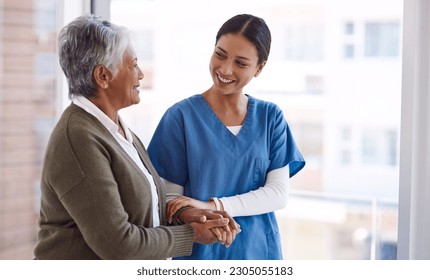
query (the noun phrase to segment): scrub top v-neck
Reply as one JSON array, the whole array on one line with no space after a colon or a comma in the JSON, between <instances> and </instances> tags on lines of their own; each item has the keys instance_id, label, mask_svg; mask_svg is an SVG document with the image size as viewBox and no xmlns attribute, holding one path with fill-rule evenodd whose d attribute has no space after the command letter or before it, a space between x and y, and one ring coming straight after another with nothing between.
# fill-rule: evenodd
<instances>
[{"instance_id":1,"label":"scrub top v-neck","mask_svg":"<svg viewBox=\"0 0 430 280\"><path fill-rule=\"evenodd\" d=\"M166 111L160 122L148 147L148 153L159 175L167 180L184 187L184 195L206 202L211 197L233 196L255 190L264 185L267 173L272 170L290 165L290 177L303 168L305 162L295 143L288 125L280 109L275 104L248 96L248 108L242 128L236 136L222 123L201 94L198 94L179 102ZM226 248L221 244L204 245L194 244L192 255L183 259L282 259L280 238L275 215L271 213L253 216L235 217L236 221L240 224L242 231L230 247Z\"/></svg>"}]
</instances>

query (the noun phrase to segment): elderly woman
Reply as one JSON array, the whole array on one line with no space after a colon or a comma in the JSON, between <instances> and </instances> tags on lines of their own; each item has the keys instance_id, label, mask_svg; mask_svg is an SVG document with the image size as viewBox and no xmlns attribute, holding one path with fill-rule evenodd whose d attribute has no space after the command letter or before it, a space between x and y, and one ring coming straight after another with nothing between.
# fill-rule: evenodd
<instances>
[{"instance_id":1,"label":"elderly woman","mask_svg":"<svg viewBox=\"0 0 430 280\"><path fill-rule=\"evenodd\" d=\"M193 242L206 244L220 241L229 245L235 237L235 223L226 213L184 208L180 219L189 223L173 226L166 226L165 189L147 154L144 146L119 115L118 110L139 103L139 82L144 76L137 63L137 59L129 39L127 30L92 15L79 17L63 28L59 35L59 60L69 84L69 96L72 100L71 105L65 110L52 133L46 152L41 181L41 192L40 229L34 254L36 259L160 259L191 254Z\"/></svg>"}]
</instances>

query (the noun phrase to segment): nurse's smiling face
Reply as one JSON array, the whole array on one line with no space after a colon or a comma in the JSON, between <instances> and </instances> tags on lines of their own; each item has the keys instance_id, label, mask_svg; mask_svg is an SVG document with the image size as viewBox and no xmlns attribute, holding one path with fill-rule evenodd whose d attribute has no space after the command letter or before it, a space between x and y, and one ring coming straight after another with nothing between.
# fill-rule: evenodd
<instances>
[{"instance_id":1,"label":"nurse's smiling face","mask_svg":"<svg viewBox=\"0 0 430 280\"><path fill-rule=\"evenodd\" d=\"M243 88L248 84L253 77L257 77L265 65L266 61L258 65L258 54L255 46L243 36L239 34L227 33L220 37L215 47L210 63L210 71L214 84L213 88L223 94L231 94L242 93Z\"/></svg>"}]
</instances>

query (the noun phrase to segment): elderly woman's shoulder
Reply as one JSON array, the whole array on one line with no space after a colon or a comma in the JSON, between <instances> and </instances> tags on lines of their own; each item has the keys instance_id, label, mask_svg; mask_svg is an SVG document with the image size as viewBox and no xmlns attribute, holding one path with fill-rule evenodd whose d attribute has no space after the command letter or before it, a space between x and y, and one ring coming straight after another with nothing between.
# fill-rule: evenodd
<instances>
[{"instance_id":1,"label":"elderly woman's shoulder","mask_svg":"<svg viewBox=\"0 0 430 280\"><path fill-rule=\"evenodd\" d=\"M99 133L98 127L102 128L103 126L97 118L87 112L83 109L73 103L66 108L58 121L57 125L57 129L64 130L64 132L71 137L85 137L90 135Z\"/></svg>"}]
</instances>

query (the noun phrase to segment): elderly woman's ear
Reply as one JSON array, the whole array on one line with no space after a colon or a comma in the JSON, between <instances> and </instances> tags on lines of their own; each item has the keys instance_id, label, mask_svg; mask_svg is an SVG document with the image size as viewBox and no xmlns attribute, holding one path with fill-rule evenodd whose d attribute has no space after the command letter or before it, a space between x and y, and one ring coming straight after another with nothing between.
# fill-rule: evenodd
<instances>
[{"instance_id":1,"label":"elderly woman's ear","mask_svg":"<svg viewBox=\"0 0 430 280\"><path fill-rule=\"evenodd\" d=\"M104 66L102 65L98 65L94 68L93 72L93 76L95 81L99 88L100 87L106 89L108 86L109 81L112 79L112 75L108 69Z\"/></svg>"}]
</instances>

